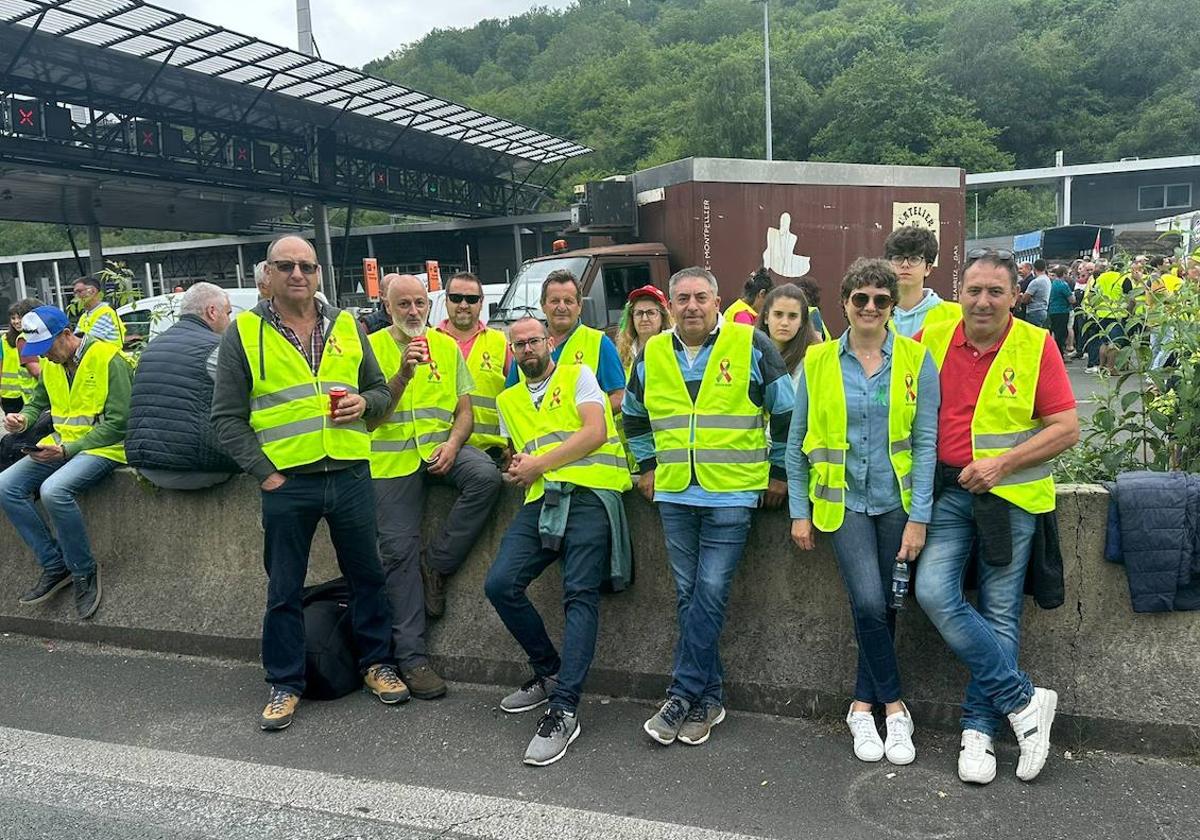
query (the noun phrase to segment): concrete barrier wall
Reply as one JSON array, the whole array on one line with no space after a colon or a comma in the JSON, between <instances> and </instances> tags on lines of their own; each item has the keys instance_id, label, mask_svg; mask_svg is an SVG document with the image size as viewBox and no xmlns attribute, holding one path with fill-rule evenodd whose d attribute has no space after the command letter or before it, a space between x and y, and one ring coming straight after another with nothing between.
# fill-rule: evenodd
<instances>
[{"instance_id":1,"label":"concrete barrier wall","mask_svg":"<svg viewBox=\"0 0 1200 840\"><path fill-rule=\"evenodd\" d=\"M219 488L188 493L156 490L124 470L82 501L95 552L103 568L104 604L91 622L76 621L68 592L48 606L24 608L15 600L37 575L31 554L1 516L0 537L10 549L0 569L0 629L49 637L98 641L176 652L257 658L265 588L262 564L259 490L245 475ZM1101 559L1107 495L1097 487L1061 488L1059 514L1066 569L1066 605L1046 612L1027 599L1021 662L1036 682L1059 690L1061 718L1055 740L1076 747L1100 747L1178 755L1200 755L1200 655L1200 614L1132 614L1124 570ZM844 716L853 682L857 652L847 602L828 541L819 539L817 551L802 555L791 545L786 514L758 512L744 559L734 582L722 646L730 707L788 715ZM600 638L587 691L655 699L666 689L675 637L674 592L655 508L632 493L625 499L636 550L635 581L628 591L602 598ZM528 678L525 658L482 595L483 578L506 526L521 500L507 489L473 554L449 586L447 616L432 629L431 649L438 667L449 679L510 685ZM920 724L955 725L967 675L911 599L899 622L898 641L905 694ZM561 634L560 580L553 568L530 589L553 637ZM323 525L313 549L310 583L338 574ZM438 488L428 496L426 526L434 529L452 500L450 491Z\"/></svg>"}]
</instances>

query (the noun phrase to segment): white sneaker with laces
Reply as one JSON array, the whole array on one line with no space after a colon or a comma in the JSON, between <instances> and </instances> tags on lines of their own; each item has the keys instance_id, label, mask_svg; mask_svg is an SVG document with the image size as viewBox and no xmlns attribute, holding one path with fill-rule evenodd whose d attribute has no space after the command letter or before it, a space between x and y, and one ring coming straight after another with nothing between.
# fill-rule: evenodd
<instances>
[{"instance_id":1,"label":"white sneaker with laces","mask_svg":"<svg viewBox=\"0 0 1200 840\"><path fill-rule=\"evenodd\" d=\"M972 728L962 731L958 764L958 774L961 781L976 784L987 784L994 780L996 773L996 761L992 737Z\"/></svg>"},{"instance_id":2,"label":"white sneaker with laces","mask_svg":"<svg viewBox=\"0 0 1200 840\"><path fill-rule=\"evenodd\" d=\"M854 712L852 706L845 720L854 738L854 754L860 760L866 762L878 762L884 757L885 751L884 744L877 731L874 717L871 712Z\"/></svg>"},{"instance_id":3,"label":"white sneaker with laces","mask_svg":"<svg viewBox=\"0 0 1200 840\"><path fill-rule=\"evenodd\" d=\"M906 706L903 706L903 711L888 715L885 720L886 736L884 743L884 749L887 760L894 765L909 765L915 760L916 752L912 740L914 729L913 719Z\"/></svg>"},{"instance_id":4,"label":"white sneaker with laces","mask_svg":"<svg viewBox=\"0 0 1200 840\"><path fill-rule=\"evenodd\" d=\"M1053 689L1035 688L1033 696L1025 709L1007 716L1016 736L1021 751L1016 776L1023 781L1031 781L1037 777L1046 763L1049 753L1051 728L1056 712L1058 695Z\"/></svg>"}]
</instances>

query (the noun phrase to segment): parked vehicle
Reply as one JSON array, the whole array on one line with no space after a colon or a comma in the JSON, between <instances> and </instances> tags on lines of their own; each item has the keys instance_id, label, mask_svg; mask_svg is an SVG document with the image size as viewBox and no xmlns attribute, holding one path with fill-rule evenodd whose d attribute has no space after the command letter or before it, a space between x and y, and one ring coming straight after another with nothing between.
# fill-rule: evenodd
<instances>
[{"instance_id":1,"label":"parked vehicle","mask_svg":"<svg viewBox=\"0 0 1200 840\"><path fill-rule=\"evenodd\" d=\"M126 348L136 348L165 331L178 320L181 291L167 294L145 297L117 309L117 313L126 327ZM257 289L232 289L225 289L229 296L234 316L255 306L258 301Z\"/></svg>"}]
</instances>

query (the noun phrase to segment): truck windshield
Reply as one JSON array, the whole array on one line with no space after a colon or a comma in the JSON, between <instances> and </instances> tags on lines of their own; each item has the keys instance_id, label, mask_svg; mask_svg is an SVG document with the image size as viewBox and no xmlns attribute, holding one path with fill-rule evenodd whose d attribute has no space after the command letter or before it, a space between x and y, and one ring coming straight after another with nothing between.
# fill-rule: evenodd
<instances>
[{"instance_id":1,"label":"truck windshield","mask_svg":"<svg viewBox=\"0 0 1200 840\"><path fill-rule=\"evenodd\" d=\"M525 263L511 282L492 320L507 323L529 315L541 318L540 300L542 283L550 272L564 269L569 271L582 281L589 257L566 257L557 259L538 260Z\"/></svg>"}]
</instances>

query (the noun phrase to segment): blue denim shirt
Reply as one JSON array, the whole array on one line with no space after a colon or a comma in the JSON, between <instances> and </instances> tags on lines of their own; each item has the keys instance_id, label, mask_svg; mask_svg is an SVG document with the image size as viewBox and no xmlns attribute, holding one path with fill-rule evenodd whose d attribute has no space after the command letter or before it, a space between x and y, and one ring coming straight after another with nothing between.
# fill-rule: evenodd
<instances>
[{"instance_id":1,"label":"blue denim shirt","mask_svg":"<svg viewBox=\"0 0 1200 840\"><path fill-rule=\"evenodd\" d=\"M847 408L846 506L850 510L876 516L901 506L900 494L889 454L888 423L890 377L894 334L889 330L882 348L883 364L869 377L847 343L848 331L837 340ZM927 524L931 519L933 478L936 461L937 422L940 399L940 383L936 365L927 350L918 380L918 399L912 434L913 451L911 521ZM789 508L792 519L811 519L811 505L808 493L810 464L801 447L806 434L809 396L805 378L802 373L798 385L786 456L789 485Z\"/></svg>"}]
</instances>

